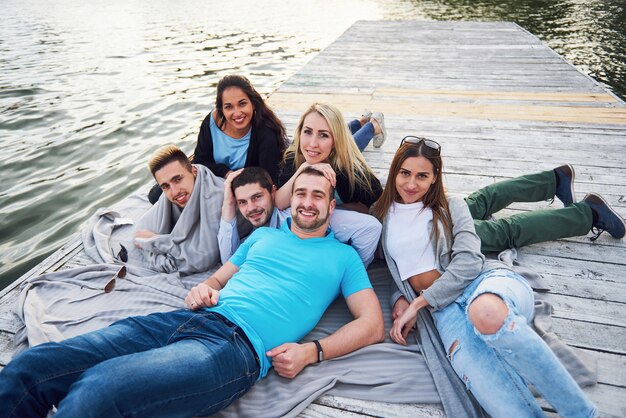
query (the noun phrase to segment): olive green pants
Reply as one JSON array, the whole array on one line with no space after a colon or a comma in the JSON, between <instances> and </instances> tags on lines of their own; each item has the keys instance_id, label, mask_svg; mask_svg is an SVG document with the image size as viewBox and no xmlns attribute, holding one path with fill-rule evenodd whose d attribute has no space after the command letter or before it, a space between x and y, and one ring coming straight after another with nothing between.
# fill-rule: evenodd
<instances>
[{"instance_id":1,"label":"olive green pants","mask_svg":"<svg viewBox=\"0 0 626 418\"><path fill-rule=\"evenodd\" d=\"M509 248L516 248L536 243L574 236L586 235L592 227L592 215L591 208L586 204L581 202L575 203L568 207L556 209L539 210L516 214L508 218L498 219L494 221L483 220L514 202L533 202L554 199L556 189L556 178L553 170L551 170L494 183L473 193L465 199L468 205L474 221L476 231L482 242L481 248L482 252L499 252Z\"/></svg>"}]
</instances>

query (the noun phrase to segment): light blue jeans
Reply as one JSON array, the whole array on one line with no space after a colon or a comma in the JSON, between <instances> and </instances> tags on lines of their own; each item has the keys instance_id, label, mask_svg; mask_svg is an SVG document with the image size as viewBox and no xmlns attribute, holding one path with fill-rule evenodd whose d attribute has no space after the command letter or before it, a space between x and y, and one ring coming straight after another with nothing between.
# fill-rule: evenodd
<instances>
[{"instance_id":1,"label":"light blue jeans","mask_svg":"<svg viewBox=\"0 0 626 418\"><path fill-rule=\"evenodd\" d=\"M180 310L124 319L102 329L57 343L48 343L26 350L9 363L0 374L0 417L45 417L53 404L59 406L54 418L73 417L182 417L210 415L224 408L247 391L257 380L259 368L255 352L241 329L218 314L202 311Z\"/></svg>"},{"instance_id":2,"label":"light blue jeans","mask_svg":"<svg viewBox=\"0 0 626 418\"><path fill-rule=\"evenodd\" d=\"M365 149L374 136L375 132L373 124L371 122L367 122L361 127L359 120L355 120L349 121L348 126L355 142L361 152Z\"/></svg>"},{"instance_id":3,"label":"light blue jeans","mask_svg":"<svg viewBox=\"0 0 626 418\"><path fill-rule=\"evenodd\" d=\"M534 296L531 288L522 277L507 269L496 269L481 274L466 288L463 294L447 307L433 313L434 320L453 368L486 411L493 417L541 417L545 415L526 384L530 384L564 417L593 417L597 415L597 410L547 345L532 329L529 325L534 313ZM467 310L474 299L483 293L492 293L503 299L508 308L508 316L499 331L494 334L481 334L469 320Z\"/></svg>"}]
</instances>

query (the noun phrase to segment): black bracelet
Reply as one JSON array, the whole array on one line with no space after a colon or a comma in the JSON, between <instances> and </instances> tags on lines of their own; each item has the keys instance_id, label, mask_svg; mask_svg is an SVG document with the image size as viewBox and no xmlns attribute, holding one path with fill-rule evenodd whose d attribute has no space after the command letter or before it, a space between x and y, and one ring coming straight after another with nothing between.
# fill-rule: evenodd
<instances>
[{"instance_id":1,"label":"black bracelet","mask_svg":"<svg viewBox=\"0 0 626 418\"><path fill-rule=\"evenodd\" d=\"M318 363L324 360L324 353L321 345L319 341L317 340L313 340L313 343L316 345L318 353L317 358L317 363Z\"/></svg>"}]
</instances>

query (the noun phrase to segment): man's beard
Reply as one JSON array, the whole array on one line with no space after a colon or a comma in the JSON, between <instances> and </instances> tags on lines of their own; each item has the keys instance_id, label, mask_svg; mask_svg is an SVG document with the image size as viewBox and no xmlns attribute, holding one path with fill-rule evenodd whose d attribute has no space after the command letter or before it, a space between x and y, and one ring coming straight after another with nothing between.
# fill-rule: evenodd
<instances>
[{"instance_id":1,"label":"man's beard","mask_svg":"<svg viewBox=\"0 0 626 418\"><path fill-rule=\"evenodd\" d=\"M263 208L258 210L253 211L246 213L245 217L249 220L248 221L253 224L254 227L258 227L265 226L269 221L269 217ZM265 214L265 216L264 216L259 219L260 223L251 222L250 217L255 215L261 213Z\"/></svg>"},{"instance_id":2,"label":"man's beard","mask_svg":"<svg viewBox=\"0 0 626 418\"><path fill-rule=\"evenodd\" d=\"M305 232L313 232L319 229L323 225L325 224L328 218L328 212L324 218L319 216L320 212L318 210L306 208L302 206L298 206L294 212L292 209L292 218L295 223L299 229ZM300 217L299 210L303 210L311 212L315 212L319 217L309 220L310 219L305 220Z\"/></svg>"}]
</instances>

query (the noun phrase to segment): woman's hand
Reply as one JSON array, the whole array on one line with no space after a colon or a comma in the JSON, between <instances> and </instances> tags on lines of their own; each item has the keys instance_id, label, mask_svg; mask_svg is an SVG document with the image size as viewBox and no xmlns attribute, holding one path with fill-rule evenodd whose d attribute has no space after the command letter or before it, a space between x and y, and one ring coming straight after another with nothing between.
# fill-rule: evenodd
<instances>
[{"instance_id":1,"label":"woman's hand","mask_svg":"<svg viewBox=\"0 0 626 418\"><path fill-rule=\"evenodd\" d=\"M317 163L310 166L323 174L331 184L334 187L336 187L336 174L334 170L330 164L324 163ZM305 165L309 166L309 164L305 162L301 167Z\"/></svg>"},{"instance_id":2,"label":"woman's hand","mask_svg":"<svg viewBox=\"0 0 626 418\"><path fill-rule=\"evenodd\" d=\"M275 197L275 206L282 210L287 208L290 206L290 202L292 195L293 185L295 180L306 167L311 167L317 170L323 174L326 177L333 187L336 187L336 175L331 165L324 163L319 163L311 165L305 161L300 166L286 183L277 190Z\"/></svg>"},{"instance_id":3,"label":"woman's hand","mask_svg":"<svg viewBox=\"0 0 626 418\"><path fill-rule=\"evenodd\" d=\"M417 309L409 305L402 315L399 318L395 319L391 330L390 331L390 336L392 340L399 344L403 345L407 345L406 341L406 337L415 324L417 313Z\"/></svg>"},{"instance_id":4,"label":"woman's hand","mask_svg":"<svg viewBox=\"0 0 626 418\"><path fill-rule=\"evenodd\" d=\"M400 317L405 312L409 305L409 303L405 297L401 296L396 302L393 307L392 312L392 320L395 320L394 321Z\"/></svg>"}]
</instances>

